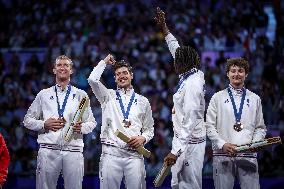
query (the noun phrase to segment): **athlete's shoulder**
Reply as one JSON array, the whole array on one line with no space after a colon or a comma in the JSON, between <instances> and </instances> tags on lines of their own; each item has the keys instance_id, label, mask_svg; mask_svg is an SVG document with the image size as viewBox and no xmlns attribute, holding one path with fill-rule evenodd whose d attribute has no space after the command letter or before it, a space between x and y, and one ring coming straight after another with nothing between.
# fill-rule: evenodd
<instances>
[{"instance_id":1,"label":"athlete's shoulder","mask_svg":"<svg viewBox=\"0 0 284 189\"><path fill-rule=\"evenodd\" d=\"M135 92L135 94L136 98L143 102L149 102L148 98L142 95Z\"/></svg>"},{"instance_id":2,"label":"athlete's shoulder","mask_svg":"<svg viewBox=\"0 0 284 189\"><path fill-rule=\"evenodd\" d=\"M42 95L52 93L50 92L54 91L54 86L52 86L41 90L38 94L38 95Z\"/></svg>"},{"instance_id":3,"label":"athlete's shoulder","mask_svg":"<svg viewBox=\"0 0 284 189\"><path fill-rule=\"evenodd\" d=\"M213 94L212 99L213 97L216 98L222 97L227 94L227 88L222 90L221 90Z\"/></svg>"},{"instance_id":4,"label":"athlete's shoulder","mask_svg":"<svg viewBox=\"0 0 284 189\"><path fill-rule=\"evenodd\" d=\"M253 92L248 89L246 89L246 93L247 97L251 97L256 99L260 99L259 95L257 95L257 94Z\"/></svg>"}]
</instances>

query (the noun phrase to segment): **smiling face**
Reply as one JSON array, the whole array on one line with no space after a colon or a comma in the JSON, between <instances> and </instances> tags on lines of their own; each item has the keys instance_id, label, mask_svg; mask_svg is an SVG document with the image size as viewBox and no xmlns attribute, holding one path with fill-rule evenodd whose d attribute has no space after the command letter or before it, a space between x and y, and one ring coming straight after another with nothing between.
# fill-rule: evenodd
<instances>
[{"instance_id":1,"label":"smiling face","mask_svg":"<svg viewBox=\"0 0 284 189\"><path fill-rule=\"evenodd\" d=\"M71 80L70 79L70 77L73 72L72 68L72 64L70 59L57 59L55 64L54 67L53 72L56 76L56 80L61 81Z\"/></svg>"},{"instance_id":2,"label":"smiling face","mask_svg":"<svg viewBox=\"0 0 284 189\"><path fill-rule=\"evenodd\" d=\"M130 72L128 68L123 66L124 67L117 68L115 71L115 82L116 82L118 87L121 88L127 89L128 88L131 86L131 82L133 78L133 74Z\"/></svg>"},{"instance_id":3,"label":"smiling face","mask_svg":"<svg viewBox=\"0 0 284 189\"><path fill-rule=\"evenodd\" d=\"M246 72L244 68L234 65L233 65L229 68L229 72L228 70L227 75L229 79L231 85L235 88L239 89L243 87L244 85L245 80L248 74Z\"/></svg>"},{"instance_id":4,"label":"smiling face","mask_svg":"<svg viewBox=\"0 0 284 189\"><path fill-rule=\"evenodd\" d=\"M248 75L249 69L249 65L248 61L241 57L235 57L237 58L233 58L227 59L226 70L227 76L229 79L230 83L234 88L239 89L243 87L244 85L245 80Z\"/></svg>"}]
</instances>

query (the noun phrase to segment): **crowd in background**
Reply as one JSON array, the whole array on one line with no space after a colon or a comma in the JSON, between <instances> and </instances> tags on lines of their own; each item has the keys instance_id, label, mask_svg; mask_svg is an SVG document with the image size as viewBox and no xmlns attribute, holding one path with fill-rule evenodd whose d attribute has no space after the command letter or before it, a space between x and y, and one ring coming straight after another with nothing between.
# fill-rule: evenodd
<instances>
[{"instance_id":1,"label":"crowd in background","mask_svg":"<svg viewBox=\"0 0 284 189\"><path fill-rule=\"evenodd\" d=\"M34 175L36 167L37 145L37 133L26 130L22 123L26 111L38 92L42 89L54 85L54 76L52 72L52 67L55 59L58 55L65 54L71 57L74 63L74 73L72 77L72 84L86 91L91 99L91 106L98 125L95 130L84 138L85 142L84 154L86 175L97 175L99 160L101 151L99 138L101 118L101 107L92 92L87 82L87 78L95 65L109 53L113 53L118 60L123 59L130 63L134 70L134 77L133 84L135 91L147 97L150 101L155 121L155 135L153 139L146 147L154 153L150 159L146 159L146 168L148 176L154 176L161 167L164 156L171 150L171 142L173 133L171 119L172 97L179 79L174 72L173 61L162 35L157 28L153 19L156 7L160 6L165 12L170 31L176 36L182 45L190 45L198 51L202 57L202 66L206 79L206 101L207 105L213 93L225 88L228 84L224 66L230 52L234 52L248 59L251 68L246 83L246 87L260 96L262 101L265 122L269 131L268 136L280 135L284 141L284 34L284 3L280 0L265 1L249 0L195 0L191 1L183 0L143 0L135 1L113 0L56 1L16 0L12 1L0 0L0 23L1 27L0 36L0 131L5 138L11 155L11 164L9 168L9 175ZM259 154L259 168L261 176L284 176L284 145L280 145L265 150ZM207 144L204 166L204 175L212 175L212 153L210 143ZM103 82L110 88L116 88L111 67L109 66L103 75ZM205 56L206 52L215 52L215 56ZM268 6L272 12L264 12ZM270 29L275 20L275 28Z\"/></svg>"}]
</instances>

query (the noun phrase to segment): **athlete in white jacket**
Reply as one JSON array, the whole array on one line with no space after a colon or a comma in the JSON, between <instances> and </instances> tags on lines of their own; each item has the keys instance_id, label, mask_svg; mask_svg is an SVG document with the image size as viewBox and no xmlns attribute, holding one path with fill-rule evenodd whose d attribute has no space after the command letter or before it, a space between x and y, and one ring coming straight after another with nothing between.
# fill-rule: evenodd
<instances>
[{"instance_id":1,"label":"athlete in white jacket","mask_svg":"<svg viewBox=\"0 0 284 189\"><path fill-rule=\"evenodd\" d=\"M74 138L69 142L64 142L63 137L64 132L66 132L67 126L71 122L81 99L88 95L84 91L70 85L70 76L72 73L72 63L71 59L64 55L63 55L56 58L56 60L53 71L56 76L56 85L46 89L41 90L38 94L28 110L24 118L24 126L31 130L36 131L39 133L37 141L38 141L40 147L38 152L36 176L36 189L56 189L57 181L60 173L62 172L64 180L65 189L78 189L82 188L82 184L84 172L84 159L82 154L84 145L83 140L83 134L87 134L91 132L96 125L89 103L88 104L82 118L82 122L80 122L74 126Z\"/></svg>"},{"instance_id":2,"label":"athlete in white jacket","mask_svg":"<svg viewBox=\"0 0 284 189\"><path fill-rule=\"evenodd\" d=\"M173 165L172 170L172 179L171 184L173 188L185 189L189 188L200 189L202 188L202 172L206 141L206 132L204 124L204 113L205 109L204 90L205 81L204 80L204 73L197 69L200 67L200 62L199 57L196 51L190 47L186 46L180 47L177 40L169 31L166 25L165 18L165 13L157 7L157 14L155 20L160 27L164 35L169 49L174 59L175 70L179 75L180 80L176 92L173 97L174 106L173 109L172 116L174 135L172 143L172 149L171 151L164 160L169 165Z\"/></svg>"},{"instance_id":3,"label":"athlete in white jacket","mask_svg":"<svg viewBox=\"0 0 284 189\"><path fill-rule=\"evenodd\" d=\"M248 74L249 66L247 61L242 58L233 58L227 60L226 72L230 82L228 88L214 94L207 109L206 122L207 134L212 143L213 153L213 175L215 188L220 189L233 189L235 178L238 178L242 189L259 189L259 185L258 166L256 158L257 153L236 153L235 149L236 145L241 145L262 140L266 134L266 129L263 118L261 100L258 96L244 87L244 81Z\"/></svg>"},{"instance_id":4,"label":"athlete in white jacket","mask_svg":"<svg viewBox=\"0 0 284 189\"><path fill-rule=\"evenodd\" d=\"M144 97L134 92L131 83L133 76L132 70L130 66L124 62L115 62L112 55L108 55L105 59L100 61L89 76L88 81L102 108L102 125L101 132L102 152L100 164L100 189L110 189L119 188L123 177L127 188L136 189L146 189L144 158L140 155L134 149L141 145L143 145L151 140L154 134L152 112L149 101ZM114 66L115 74L115 80L117 84L117 90L107 89L100 81L101 76L107 64ZM128 143L124 142L113 133L118 129L132 138Z\"/></svg>"}]
</instances>

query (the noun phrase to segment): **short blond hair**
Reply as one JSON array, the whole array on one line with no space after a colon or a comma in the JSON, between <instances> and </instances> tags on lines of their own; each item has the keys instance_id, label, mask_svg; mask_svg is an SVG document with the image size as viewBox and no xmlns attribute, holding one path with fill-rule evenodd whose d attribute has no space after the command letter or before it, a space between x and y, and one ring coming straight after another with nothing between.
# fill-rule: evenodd
<instances>
[{"instance_id":1,"label":"short blond hair","mask_svg":"<svg viewBox=\"0 0 284 189\"><path fill-rule=\"evenodd\" d=\"M69 61L69 62L72 68L73 64L72 60L68 57L69 56L64 55L61 55L57 57L54 64L55 66L56 64L59 60L65 60Z\"/></svg>"}]
</instances>

